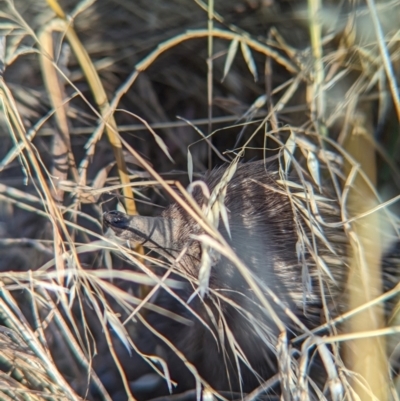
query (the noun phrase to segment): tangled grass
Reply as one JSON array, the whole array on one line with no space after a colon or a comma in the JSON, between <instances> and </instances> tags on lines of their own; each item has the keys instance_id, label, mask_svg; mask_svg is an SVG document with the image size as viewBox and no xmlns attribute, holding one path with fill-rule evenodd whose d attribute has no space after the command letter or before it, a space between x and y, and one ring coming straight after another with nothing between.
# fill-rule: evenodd
<instances>
[{"instance_id":1,"label":"tangled grass","mask_svg":"<svg viewBox=\"0 0 400 401\"><path fill-rule=\"evenodd\" d=\"M187 325L185 318L152 302L160 288L176 297L181 283L171 276L168 264L145 253L142 247L132 249L103 235L101 215L117 205L129 214L155 214L157 206L167 204L164 193L178 201L177 189L195 211L196 207L180 182L188 182L183 170L193 178L206 169L239 157L280 160L281 175L298 165L315 185L333 187L341 212L341 224L348 239L348 253L345 260L347 281L346 312L321 323L320 329L287 341L284 325L275 345L281 371L250 394L220 394L208 386L178 348L164 340L192 372L200 386L180 396L195 399L203 388L203 397L257 399L267 387L281 388L283 399L309 399L314 393L321 399L398 399L398 257L381 260L385 251L399 241L399 203L400 173L398 23L400 1L317 1L300 2L280 1L207 2L178 0L153 2L120 0L76 1L4 1L0 4L0 134L2 139L0 170L0 276L1 360L0 399L134 399L144 386L151 395L140 399L156 398L160 379L167 392L175 387L164 361L162 347L143 352L138 345L138 325L157 335L147 318L151 313ZM316 347L326 372L326 388L314 386L308 378L308 367ZM138 356L130 366L125 362L131 352ZM328 327L327 335L318 335Z\"/></svg>"}]
</instances>

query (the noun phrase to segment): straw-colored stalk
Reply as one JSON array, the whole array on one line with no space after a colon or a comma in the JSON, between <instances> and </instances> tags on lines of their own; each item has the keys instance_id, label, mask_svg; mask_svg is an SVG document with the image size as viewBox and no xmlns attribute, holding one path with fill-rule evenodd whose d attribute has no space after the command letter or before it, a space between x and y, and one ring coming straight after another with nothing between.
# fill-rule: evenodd
<instances>
[{"instance_id":1,"label":"straw-colored stalk","mask_svg":"<svg viewBox=\"0 0 400 401\"><path fill-rule=\"evenodd\" d=\"M350 266L348 281L348 306L350 310L354 309L378 297L382 292L381 258L382 254L381 234L380 213L372 213L347 225L350 242L349 256ZM366 338L360 338L346 343L345 352L347 367L357 374L353 376L352 389L357 393L361 400L370 400L372 395L381 400L386 400L388 396L388 371L385 336L373 336ZM367 118L368 113L360 114L353 122L353 129L346 142L346 148L358 163L372 184L376 184L375 150L367 137L372 131L372 126ZM348 201L345 207L350 217L361 214L376 207L378 202L367 182L356 172L352 181L346 183L348 194ZM352 333L373 331L385 328L383 304L377 304L351 317L348 322L348 330Z\"/></svg>"}]
</instances>

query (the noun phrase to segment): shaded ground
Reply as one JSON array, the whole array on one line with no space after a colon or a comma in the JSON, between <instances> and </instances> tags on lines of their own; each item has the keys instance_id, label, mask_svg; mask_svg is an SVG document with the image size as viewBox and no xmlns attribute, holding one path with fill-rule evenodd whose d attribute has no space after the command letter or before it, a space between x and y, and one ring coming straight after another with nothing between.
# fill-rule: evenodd
<instances>
[{"instance_id":1,"label":"shaded ground","mask_svg":"<svg viewBox=\"0 0 400 401\"><path fill-rule=\"evenodd\" d=\"M127 202L121 189L121 165L116 166L113 148L99 121L108 119L106 107L98 102L99 95L84 68L94 66L105 94L112 107L120 136L166 180L179 179L186 187L188 167L198 174L232 159L243 149L243 160L273 157L293 132L296 136L296 156L303 168L314 174L308 162L310 153L318 155L321 148L335 150L329 139L337 140L342 155L351 155L344 167L342 185L358 161L371 183L378 188L381 202L392 199L391 209L395 216L399 215L400 152L398 88L399 74L397 35L400 6L399 1L371 2L375 10L361 2L324 2L319 14L321 26L310 18L313 2L268 0L216 1L212 26L209 21L206 6L200 1L177 0L159 1L100 0L92 2L63 1L59 2L89 58L82 64L67 33L67 23L55 21L56 2L22 0L2 3L0 32L5 38L3 101L0 114L0 264L3 283L12 292L4 295L1 315L4 323L17 331L19 320L27 319L24 341L29 342L30 335L53 352L55 362L73 388L84 398L87 385L88 363L96 352L90 336L96 337L98 351L93 364L115 400L126 398L121 379L108 348L112 335L121 356L127 348L114 338L120 322L133 311L147 289L135 275L115 282L109 268L126 269L127 263L99 243L100 251L78 247L100 239L102 213ZM132 151L124 144L123 155L131 183L146 182L133 188L138 212L147 215L158 214L171 199L154 180ZM150 399L164 393L166 384L138 356L134 363L139 372L131 381L131 387L150 389L141 399ZM97 272L88 278L82 273L65 274L65 280L53 272L74 268L78 259L84 271ZM131 323L120 336L135 339L136 324ZM146 343L146 352L164 356L153 341ZM13 302L10 294L18 300L22 314L15 309L5 310ZM121 89L137 70L141 72L125 90ZM88 398L97 399L95 384L91 383ZM70 256L61 262L63 252L79 253L79 259ZM126 300L117 287L138 298ZM378 15L382 36L371 15ZM26 143L24 152L15 147L16 142ZM207 29L213 33L212 50L207 35ZM49 375L53 361L43 364ZM70 289L64 299L60 287ZM393 286L398 281L389 273ZM111 326L111 338L104 335ZM324 146L317 135L325 136ZM30 142L24 142L24 129ZM399 262L390 262L389 270ZM206 63L210 53L213 62ZM33 278L28 271L38 272ZM208 142L203 137L212 134ZM13 114L21 119L21 126Z\"/></svg>"}]
</instances>

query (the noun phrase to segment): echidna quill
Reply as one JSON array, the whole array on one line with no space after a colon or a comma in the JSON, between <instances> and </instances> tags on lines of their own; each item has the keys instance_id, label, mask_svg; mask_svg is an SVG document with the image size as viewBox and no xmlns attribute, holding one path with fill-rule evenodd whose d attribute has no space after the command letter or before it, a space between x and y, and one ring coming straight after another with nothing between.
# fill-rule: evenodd
<instances>
[{"instance_id":1,"label":"echidna quill","mask_svg":"<svg viewBox=\"0 0 400 401\"><path fill-rule=\"evenodd\" d=\"M196 287L189 281L180 295L185 302L189 301L190 309L161 297L164 306L184 314L193 324L181 325L165 317L153 318L157 328L184 356L177 357L171 350L170 356L164 355L172 380L177 381L177 392L195 388L197 384L190 366L196 369L204 389L208 386L224 394L247 394L279 372L289 375L296 367L296 362L285 368L279 365L278 337L284 328L288 339L317 327L341 312L345 301L343 294L347 272L346 257L348 241L341 224L332 224L341 222L340 207L328 189L319 190L305 171L301 179L285 178L277 172L273 172L261 161L240 164L226 186L224 202L228 217L229 229L221 220L218 225L219 232L247 269L244 273L232 259L198 240L205 230L176 202L164 210L160 217L131 216L115 211L104 213L104 223L119 237L153 250L173 263L176 270L190 278L198 278L204 250L210 253L210 266L209 291L203 298L195 295ZM226 168L219 168L207 174L204 180L213 195L225 189L217 187L226 175ZM204 211L208 201L202 190L196 186L192 196ZM280 394L280 383L270 387L266 394ZM322 296L328 308L322 308ZM187 368L181 358L188 360Z\"/></svg>"}]
</instances>

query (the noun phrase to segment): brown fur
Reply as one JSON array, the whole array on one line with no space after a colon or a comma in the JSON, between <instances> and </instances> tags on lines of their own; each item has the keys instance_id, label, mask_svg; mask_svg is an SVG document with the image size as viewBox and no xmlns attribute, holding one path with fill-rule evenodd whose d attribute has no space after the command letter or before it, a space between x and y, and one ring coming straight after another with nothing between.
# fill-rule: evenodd
<instances>
[{"instance_id":1,"label":"brown fur","mask_svg":"<svg viewBox=\"0 0 400 401\"><path fill-rule=\"evenodd\" d=\"M230 238L221 222L220 231L239 257L244 262L263 291L268 287L279 297L281 304L291 309L307 327L314 328L323 321L321 305L321 282L324 286L325 298L333 315L338 314L337 294L342 292L345 272L344 259L339 256L345 253L346 238L341 228L330 228L319 224L319 231L330 240L331 250L319 239L313 235L306 220L315 217L312 212L310 199L301 201L310 214L305 218L288 195L286 187L276 182L280 178L277 172L269 172L263 162L253 162L239 165L227 188L225 203L229 216ZM203 300L197 297L189 305L208 325L208 329L186 308L179 304L163 291L156 302L186 316L194 323L190 327L167 320L149 316L152 325L173 343L198 370L201 376L214 388L221 391L250 391L256 387L261 379L267 379L276 372L276 344L279 330L247 285L235 266L223 256L212 267L210 283L211 293ZM201 253L201 247L199 243L190 239L192 235L202 233L201 227L175 202L163 212L162 218L174 221L174 225L170 249L161 249L161 255L176 257L184 247L188 245L188 251L176 268L195 278L198 276ZM179 382L178 392L194 387L194 380L174 352L168 350L166 359L173 378ZM334 202L317 202L319 213L325 222L340 221L339 206ZM267 298L277 314L291 332L300 332L299 328L271 298ZM212 192L221 179L226 168L219 168L206 175L205 180ZM228 340L228 332L232 333L254 373L244 363L234 357L238 350L234 351ZM323 259L329 256L326 264L335 280L334 282L316 263L315 253ZM194 288L189 283L180 295L185 302L193 293ZM304 237L308 237L309 247L303 246L301 259L297 255L297 250ZM202 192L196 188L193 196L200 205L205 202ZM227 298L227 303L216 296L217 292ZM318 189L313 185L314 194L318 195ZM291 188L292 194L300 190ZM236 308L233 304L240 305L241 311ZM329 259L336 262L331 266Z\"/></svg>"}]
</instances>

